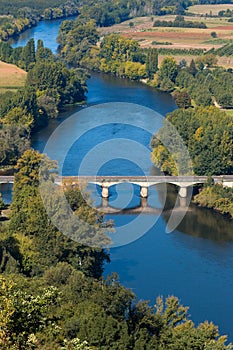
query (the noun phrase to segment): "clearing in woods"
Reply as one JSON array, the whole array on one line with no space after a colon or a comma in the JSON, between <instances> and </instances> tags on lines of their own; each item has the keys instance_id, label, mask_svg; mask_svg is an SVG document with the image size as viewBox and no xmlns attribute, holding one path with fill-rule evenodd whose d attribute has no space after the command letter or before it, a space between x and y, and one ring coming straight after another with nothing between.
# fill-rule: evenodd
<instances>
[{"instance_id":1,"label":"clearing in woods","mask_svg":"<svg viewBox=\"0 0 233 350\"><path fill-rule=\"evenodd\" d=\"M0 61L0 93L2 93L8 91L15 91L19 88L23 86L24 86L26 79L27 73L23 70L12 64L8 64L4 62Z\"/></svg>"}]
</instances>

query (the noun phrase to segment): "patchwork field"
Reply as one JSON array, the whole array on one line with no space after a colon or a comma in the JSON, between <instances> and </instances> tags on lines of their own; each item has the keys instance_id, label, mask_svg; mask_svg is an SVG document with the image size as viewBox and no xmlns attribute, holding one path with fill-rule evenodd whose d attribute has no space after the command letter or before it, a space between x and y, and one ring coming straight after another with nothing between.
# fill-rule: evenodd
<instances>
[{"instance_id":1,"label":"patchwork field","mask_svg":"<svg viewBox=\"0 0 233 350\"><path fill-rule=\"evenodd\" d=\"M233 24L227 22L227 18L214 18L190 17L186 16L184 20L191 21L203 21L207 25L207 29L191 28L182 28L160 27L153 27L154 20L160 19L169 21L174 20L175 16L154 17L141 17L106 28L101 28L100 31L103 35L113 33L117 33L122 35L139 41L142 47L147 47L154 46L163 48L165 43L167 48L183 48L187 49L192 48L200 48L208 50L214 47L220 47L228 41L233 39ZM211 35L214 30L217 36L214 40Z\"/></svg>"},{"instance_id":2,"label":"patchwork field","mask_svg":"<svg viewBox=\"0 0 233 350\"><path fill-rule=\"evenodd\" d=\"M23 70L19 68L14 65L5 63L1 61L0 62L0 93L2 93L9 90L13 91L24 85L26 80L27 73Z\"/></svg>"},{"instance_id":3,"label":"patchwork field","mask_svg":"<svg viewBox=\"0 0 233 350\"><path fill-rule=\"evenodd\" d=\"M193 28L153 27L154 20L162 20L173 21L176 17L173 15L165 15L167 16L140 17L106 28L100 28L100 34L104 35L112 33L116 33L128 38L130 38L138 41L142 47L168 48L173 49L198 49L209 50L212 48L218 48L228 43L233 41L233 24L228 22L228 18L216 18L196 16L195 17L189 16L185 16L185 21L196 21L200 22L203 21L207 27L206 29ZM225 57L221 57L219 60L219 64L229 67L233 67L233 58ZM214 31L216 34L216 39L211 36ZM187 55L187 61L190 59Z\"/></svg>"}]
</instances>

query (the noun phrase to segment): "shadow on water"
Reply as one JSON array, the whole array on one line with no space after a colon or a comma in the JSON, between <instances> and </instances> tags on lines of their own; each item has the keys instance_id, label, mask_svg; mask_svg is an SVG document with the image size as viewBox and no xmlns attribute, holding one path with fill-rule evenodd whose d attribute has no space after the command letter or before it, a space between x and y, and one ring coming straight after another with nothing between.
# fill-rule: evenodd
<instances>
[{"instance_id":1,"label":"shadow on water","mask_svg":"<svg viewBox=\"0 0 233 350\"><path fill-rule=\"evenodd\" d=\"M204 208L199 207L191 203L189 209L186 214L181 223L178 225L177 230L185 234L192 236L206 239L222 243L227 242L233 242L233 220L229 219L215 211L210 209ZM168 192L165 206L165 210L162 215L166 223L168 222L171 213L167 210L173 208L177 197L177 193L175 187L171 185L168 185ZM160 197L163 193L158 192Z\"/></svg>"}]
</instances>

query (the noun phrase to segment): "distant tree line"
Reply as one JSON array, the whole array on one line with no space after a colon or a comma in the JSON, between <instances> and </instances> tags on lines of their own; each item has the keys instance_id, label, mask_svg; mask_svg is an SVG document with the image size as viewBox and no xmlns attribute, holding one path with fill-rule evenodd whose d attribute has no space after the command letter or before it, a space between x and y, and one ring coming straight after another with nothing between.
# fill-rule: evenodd
<instances>
[{"instance_id":1,"label":"distant tree line","mask_svg":"<svg viewBox=\"0 0 233 350\"><path fill-rule=\"evenodd\" d=\"M0 14L5 16L3 21L0 20L0 40L7 41L11 37L19 35L19 34L37 24L39 20L44 19L48 20L67 17L77 15L79 13L76 0L72 1L67 1L65 2L58 0L41 1L38 3L32 2L31 0L19 1L14 1L10 3L4 0L0 0Z\"/></svg>"},{"instance_id":2,"label":"distant tree line","mask_svg":"<svg viewBox=\"0 0 233 350\"><path fill-rule=\"evenodd\" d=\"M180 15L176 16L176 17L174 21L169 21L163 20L165 21L158 20L154 21L153 26L154 27L172 27L189 28L200 28L204 29L208 27L206 25L204 22L190 21L186 21L183 16Z\"/></svg>"},{"instance_id":3,"label":"distant tree line","mask_svg":"<svg viewBox=\"0 0 233 350\"><path fill-rule=\"evenodd\" d=\"M225 9L227 10L222 10L218 12L218 16L221 17L233 17L233 10L229 9Z\"/></svg>"},{"instance_id":4,"label":"distant tree line","mask_svg":"<svg viewBox=\"0 0 233 350\"><path fill-rule=\"evenodd\" d=\"M178 55L191 56L197 56L202 55L206 52L202 49L196 49L192 48L188 49L170 48L157 48L158 54L163 55L170 56L168 55L174 56ZM159 44L158 42L157 44Z\"/></svg>"}]
</instances>

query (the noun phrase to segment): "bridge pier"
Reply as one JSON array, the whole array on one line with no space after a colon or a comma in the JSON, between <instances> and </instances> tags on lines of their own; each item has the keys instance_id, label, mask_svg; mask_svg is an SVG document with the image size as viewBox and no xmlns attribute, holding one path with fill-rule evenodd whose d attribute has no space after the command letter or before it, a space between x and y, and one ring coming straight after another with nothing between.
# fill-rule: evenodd
<instances>
[{"instance_id":1,"label":"bridge pier","mask_svg":"<svg viewBox=\"0 0 233 350\"><path fill-rule=\"evenodd\" d=\"M179 196L179 203L181 208L183 208L187 207L187 201L188 187L180 187L179 190L178 194Z\"/></svg>"},{"instance_id":2,"label":"bridge pier","mask_svg":"<svg viewBox=\"0 0 233 350\"><path fill-rule=\"evenodd\" d=\"M107 208L108 206L108 198L106 198L102 197L102 206L103 208Z\"/></svg>"},{"instance_id":3,"label":"bridge pier","mask_svg":"<svg viewBox=\"0 0 233 350\"><path fill-rule=\"evenodd\" d=\"M186 208L187 206L187 199L188 198L184 197L185 198L179 197L179 206L182 208Z\"/></svg>"},{"instance_id":4,"label":"bridge pier","mask_svg":"<svg viewBox=\"0 0 233 350\"><path fill-rule=\"evenodd\" d=\"M179 190L178 195L179 193L179 197L184 198L188 197L187 196L188 188L186 187L180 187Z\"/></svg>"},{"instance_id":5,"label":"bridge pier","mask_svg":"<svg viewBox=\"0 0 233 350\"><path fill-rule=\"evenodd\" d=\"M142 185L140 192L140 196L143 198L147 198L148 196L148 187L143 187Z\"/></svg>"},{"instance_id":6,"label":"bridge pier","mask_svg":"<svg viewBox=\"0 0 233 350\"><path fill-rule=\"evenodd\" d=\"M109 188L106 186L102 186L102 198L108 198L109 196Z\"/></svg>"},{"instance_id":7,"label":"bridge pier","mask_svg":"<svg viewBox=\"0 0 233 350\"><path fill-rule=\"evenodd\" d=\"M140 200L140 207L145 208L149 207L148 206L148 198L147 197L145 198L141 197Z\"/></svg>"}]
</instances>

